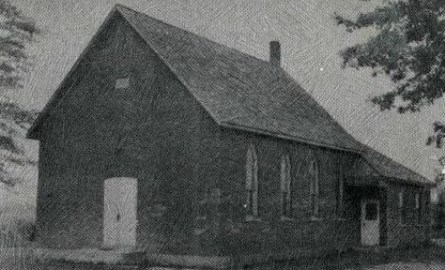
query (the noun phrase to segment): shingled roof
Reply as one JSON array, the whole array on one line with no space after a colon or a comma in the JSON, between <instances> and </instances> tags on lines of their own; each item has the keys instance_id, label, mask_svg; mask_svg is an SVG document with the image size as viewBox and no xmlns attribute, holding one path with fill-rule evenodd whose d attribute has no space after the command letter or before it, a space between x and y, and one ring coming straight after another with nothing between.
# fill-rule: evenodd
<instances>
[{"instance_id":1,"label":"shingled roof","mask_svg":"<svg viewBox=\"0 0 445 270\"><path fill-rule=\"evenodd\" d=\"M283 69L267 62L153 18L120 5L116 5L109 17L119 14L130 24L184 85L215 121L220 126L254 132L329 148L354 152L360 154L383 176L395 180L407 181L416 184L432 184L433 182L357 141L347 132ZM48 104L28 133L28 137L35 139L34 132L58 101L58 98L53 98ZM60 88L55 95L64 95Z\"/></svg>"}]
</instances>

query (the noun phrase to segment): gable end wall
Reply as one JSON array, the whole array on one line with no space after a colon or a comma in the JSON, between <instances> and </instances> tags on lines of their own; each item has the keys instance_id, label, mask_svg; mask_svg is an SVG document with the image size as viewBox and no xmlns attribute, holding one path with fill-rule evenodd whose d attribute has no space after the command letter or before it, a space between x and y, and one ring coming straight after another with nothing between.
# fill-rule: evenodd
<instances>
[{"instance_id":1,"label":"gable end wall","mask_svg":"<svg viewBox=\"0 0 445 270\"><path fill-rule=\"evenodd\" d=\"M208 153L214 153L212 142L217 138L218 127L178 80L128 24L116 16L105 29L106 36L99 35L91 50L80 63L78 70L73 72L72 84L66 93L63 100L44 123L41 135L37 213L38 239L42 245L60 248L98 247L102 245L103 185L105 179L113 177L134 177L138 179L138 225L137 229L138 245L156 251L173 246L181 246L182 251L187 250L187 244L177 244L188 241L194 219L198 193L203 187L200 179L206 179L205 184L210 183L215 170L202 170L201 166L213 166L218 163L213 157L211 161L206 160ZM114 89L116 79L130 77L130 89Z\"/></svg>"}]
</instances>

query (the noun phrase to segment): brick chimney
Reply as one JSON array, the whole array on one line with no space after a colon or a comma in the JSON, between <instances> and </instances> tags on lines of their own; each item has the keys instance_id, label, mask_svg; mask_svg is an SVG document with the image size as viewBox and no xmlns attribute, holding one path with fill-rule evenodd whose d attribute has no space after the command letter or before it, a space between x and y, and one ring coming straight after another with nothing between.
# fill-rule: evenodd
<instances>
[{"instance_id":1,"label":"brick chimney","mask_svg":"<svg viewBox=\"0 0 445 270\"><path fill-rule=\"evenodd\" d=\"M279 67L281 62L281 49L280 42L278 41L271 41L270 44L270 63L274 66Z\"/></svg>"}]
</instances>

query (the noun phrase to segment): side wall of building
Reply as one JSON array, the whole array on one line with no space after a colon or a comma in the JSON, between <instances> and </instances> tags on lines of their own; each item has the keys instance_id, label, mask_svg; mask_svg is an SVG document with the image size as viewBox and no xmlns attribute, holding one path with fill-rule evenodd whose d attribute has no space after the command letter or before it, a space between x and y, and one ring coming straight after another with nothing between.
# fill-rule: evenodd
<instances>
[{"instance_id":1,"label":"side wall of building","mask_svg":"<svg viewBox=\"0 0 445 270\"><path fill-rule=\"evenodd\" d=\"M380 244L385 245L412 244L422 243L428 239L429 225L429 215L428 192L426 188L392 184L381 186L374 183L368 186L360 182L379 177L378 173L364 160L355 154L302 144L246 132L223 129L219 138L221 146L219 154L222 168L218 181L218 192L222 195L218 205L221 229L218 241L222 253L239 255L255 253L283 255L309 251L317 253L359 246L361 242L360 207L360 200L366 198L378 199L381 207ZM247 199L246 182L246 158L249 145L254 145L258 156L258 218L248 220L245 207ZM291 197L292 208L291 219L283 219L281 215L280 163L282 154L289 154L291 163ZM421 217L414 222L413 208L407 210L410 221L402 225L397 218L400 214L398 192L402 188L408 192L420 192ZM310 165L315 159L319 163L319 217L314 219L311 212L311 180ZM355 179L365 179L349 181L351 176ZM342 197L340 193L341 184L343 186ZM412 208L412 202L407 202L410 206Z\"/></svg>"},{"instance_id":2,"label":"side wall of building","mask_svg":"<svg viewBox=\"0 0 445 270\"><path fill-rule=\"evenodd\" d=\"M221 147L220 158L223 169L218 181L218 186L221 190L222 196L220 211L221 220L225 221L221 225L220 244L224 252L239 255L251 253L284 254L322 249L329 250L348 247L357 242L359 238L359 225L354 207L345 195L339 204L339 189L342 165L342 160L347 158L348 154L322 148L240 131L228 130L224 129L220 138ZM258 219L246 220L245 206L246 202L246 155L249 145L254 145L258 156ZM291 199L292 207L290 219L281 217L280 163L282 154L289 154L291 167ZM318 163L319 169L319 205L320 213L318 218L312 218L310 193L311 179L310 166L315 159Z\"/></svg>"}]
</instances>

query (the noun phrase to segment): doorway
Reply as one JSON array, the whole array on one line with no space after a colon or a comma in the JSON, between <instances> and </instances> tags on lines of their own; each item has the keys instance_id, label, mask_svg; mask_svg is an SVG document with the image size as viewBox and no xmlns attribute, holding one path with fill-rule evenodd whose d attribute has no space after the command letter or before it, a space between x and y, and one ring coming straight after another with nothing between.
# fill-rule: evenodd
<instances>
[{"instance_id":1,"label":"doorway","mask_svg":"<svg viewBox=\"0 0 445 270\"><path fill-rule=\"evenodd\" d=\"M380 204L378 200L371 200L367 199L361 201L361 241L362 245L368 246L372 246L379 245L380 241Z\"/></svg>"},{"instance_id":2,"label":"doorway","mask_svg":"<svg viewBox=\"0 0 445 270\"><path fill-rule=\"evenodd\" d=\"M137 208L137 179L133 178L120 177L116 178L112 178L104 180L104 200L103 233L103 244L104 248L130 248L136 245Z\"/></svg>"}]
</instances>

